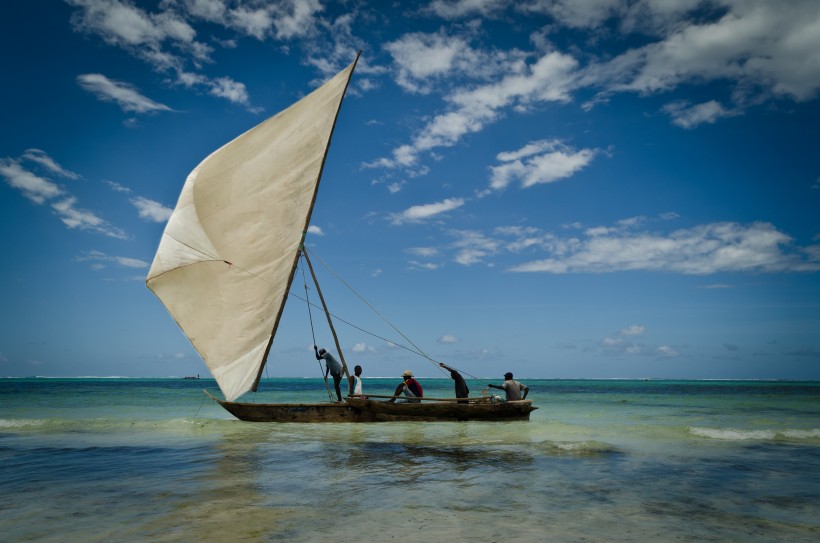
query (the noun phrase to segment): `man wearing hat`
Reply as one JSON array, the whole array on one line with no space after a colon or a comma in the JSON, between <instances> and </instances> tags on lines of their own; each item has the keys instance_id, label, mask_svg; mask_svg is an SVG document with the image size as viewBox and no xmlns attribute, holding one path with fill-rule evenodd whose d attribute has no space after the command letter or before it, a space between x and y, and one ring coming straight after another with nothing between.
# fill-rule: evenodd
<instances>
[{"instance_id":1,"label":"man wearing hat","mask_svg":"<svg viewBox=\"0 0 820 543\"><path fill-rule=\"evenodd\" d=\"M528 387L517 381L513 380L513 374L510 372L506 372L504 376L505 382L500 386L492 384L487 385L492 388L504 390L506 394L506 400L509 401L525 400L528 393ZM523 397L521 394L523 391Z\"/></svg>"},{"instance_id":2,"label":"man wearing hat","mask_svg":"<svg viewBox=\"0 0 820 543\"><path fill-rule=\"evenodd\" d=\"M423 397L423 391L421 385L413 377L411 370L405 370L402 377L403 381L397 387L394 393L394 396L398 396L403 393L408 398L405 402L419 403L421 398ZM392 398L387 402L395 402L397 398Z\"/></svg>"}]
</instances>

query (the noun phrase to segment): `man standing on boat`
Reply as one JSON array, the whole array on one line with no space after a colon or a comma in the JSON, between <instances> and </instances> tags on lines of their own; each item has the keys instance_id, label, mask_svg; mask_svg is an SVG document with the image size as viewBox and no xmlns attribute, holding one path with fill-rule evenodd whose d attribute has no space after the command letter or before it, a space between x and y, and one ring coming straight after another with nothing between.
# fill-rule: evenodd
<instances>
[{"instance_id":1,"label":"man standing on boat","mask_svg":"<svg viewBox=\"0 0 820 543\"><path fill-rule=\"evenodd\" d=\"M506 401L514 401L526 399L528 392L528 387L517 381L513 380L513 374L510 372L506 372L504 376L505 382L500 386L492 384L487 385L492 388L504 390L506 394ZM523 390L523 396L520 394Z\"/></svg>"},{"instance_id":2,"label":"man standing on boat","mask_svg":"<svg viewBox=\"0 0 820 543\"><path fill-rule=\"evenodd\" d=\"M407 370L403 372L403 381L397 387L394 393L394 396L398 396L403 393L408 399L403 401L411 403L419 403L421 398L423 397L423 391L419 382L414 379L411 370ZM397 398L392 398L387 402L395 402Z\"/></svg>"},{"instance_id":3,"label":"man standing on boat","mask_svg":"<svg viewBox=\"0 0 820 543\"><path fill-rule=\"evenodd\" d=\"M335 391L337 395L338 402L342 403L342 397L340 388L340 384L342 380L343 365L328 352L324 349L317 349L317 345L313 345L317 361L318 360L324 360L326 367L324 378L327 379L328 373L333 376Z\"/></svg>"},{"instance_id":4,"label":"man standing on boat","mask_svg":"<svg viewBox=\"0 0 820 543\"><path fill-rule=\"evenodd\" d=\"M355 396L359 397L363 396L361 376L362 372L362 368L360 365L356 365L354 369L354 375L350 377L349 386L349 396Z\"/></svg>"},{"instance_id":5,"label":"man standing on boat","mask_svg":"<svg viewBox=\"0 0 820 543\"><path fill-rule=\"evenodd\" d=\"M468 398L469 394L469 389L464 379L457 370L443 363L439 363L439 366L449 371L450 371L450 377L454 380L455 388L455 394L456 398Z\"/></svg>"}]
</instances>

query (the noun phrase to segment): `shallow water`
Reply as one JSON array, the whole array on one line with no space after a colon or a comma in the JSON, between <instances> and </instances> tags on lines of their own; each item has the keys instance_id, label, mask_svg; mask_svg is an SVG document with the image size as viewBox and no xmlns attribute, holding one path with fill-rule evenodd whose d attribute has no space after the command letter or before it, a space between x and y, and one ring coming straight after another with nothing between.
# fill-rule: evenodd
<instances>
[{"instance_id":1,"label":"shallow water","mask_svg":"<svg viewBox=\"0 0 820 543\"><path fill-rule=\"evenodd\" d=\"M9 379L0 382L0 533L9 541L298 541L355 540L498 541L818 541L820 525L820 383L697 381L527 381L537 409L528 423L265 424L238 422L203 395L200 389L216 387L211 380L151 379ZM328 399L321 379L272 379L264 381L257 401L322 401ZM452 396L452 381L425 379L426 396ZM367 379L365 392L388 394L396 384L391 380ZM470 390L479 391L483 384L470 381Z\"/></svg>"}]
</instances>

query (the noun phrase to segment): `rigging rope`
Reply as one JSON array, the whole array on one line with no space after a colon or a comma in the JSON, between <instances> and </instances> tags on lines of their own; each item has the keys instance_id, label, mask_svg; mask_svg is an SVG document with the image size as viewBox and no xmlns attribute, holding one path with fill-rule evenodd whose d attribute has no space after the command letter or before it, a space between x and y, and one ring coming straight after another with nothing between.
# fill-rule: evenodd
<instances>
[{"instance_id":1,"label":"rigging rope","mask_svg":"<svg viewBox=\"0 0 820 543\"><path fill-rule=\"evenodd\" d=\"M362 296L350 285L343 279L320 258L314 251L310 251L319 262L343 284L349 289L363 302L385 322L397 332L403 338L412 345L415 350L406 349L421 356L429 361L440 371L445 372L438 364L438 362L433 359L423 351L391 322L385 317ZM390 341L395 345L399 344ZM303 250L307 251L306 246Z\"/></svg>"},{"instance_id":2,"label":"rigging rope","mask_svg":"<svg viewBox=\"0 0 820 543\"><path fill-rule=\"evenodd\" d=\"M314 327L312 319L312 313L310 309L311 305L312 305L309 300L308 289L304 266L302 268L303 281L305 292L305 300L307 305L310 323L313 342L314 348L316 345L316 340ZM324 381L329 400L332 402L333 400L326 373L324 376ZM317 359L320 369L320 374L323 374L321 362ZM303 257L300 251L299 257L300 263Z\"/></svg>"},{"instance_id":3,"label":"rigging rope","mask_svg":"<svg viewBox=\"0 0 820 543\"><path fill-rule=\"evenodd\" d=\"M330 312L331 317L335 320L342 323L373 337L389 343L397 347L419 356L426 358L435 364L445 374L448 372L438 366L438 362L433 359L428 357L423 353L384 337L367 330L356 325ZM308 300L293 292L290 292L289 295L304 302L317 309L321 309L321 307L312 303ZM458 368L453 368L474 380L480 382L485 385L487 384L484 379L475 376Z\"/></svg>"}]
</instances>

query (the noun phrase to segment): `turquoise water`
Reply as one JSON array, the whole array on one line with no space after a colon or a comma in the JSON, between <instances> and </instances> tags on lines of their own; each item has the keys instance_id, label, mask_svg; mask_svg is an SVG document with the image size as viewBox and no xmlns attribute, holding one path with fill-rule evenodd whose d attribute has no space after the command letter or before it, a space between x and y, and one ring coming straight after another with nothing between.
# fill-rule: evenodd
<instances>
[{"instance_id":1,"label":"turquoise water","mask_svg":"<svg viewBox=\"0 0 820 543\"><path fill-rule=\"evenodd\" d=\"M537 409L528 423L261 424L239 422L203 395L201 388L216 388L213 380L151 379L0 379L0 539L7 541L330 541L352 539L360 541L414 540L431 541L818 541L820 537L820 383L783 382L526 380ZM323 381L315 379L266 379L257 401L327 401ZM450 379L424 379L426 396L452 396ZM365 392L389 394L395 380L364 379ZM470 389L479 394L483 383L469 380Z\"/></svg>"}]
</instances>

